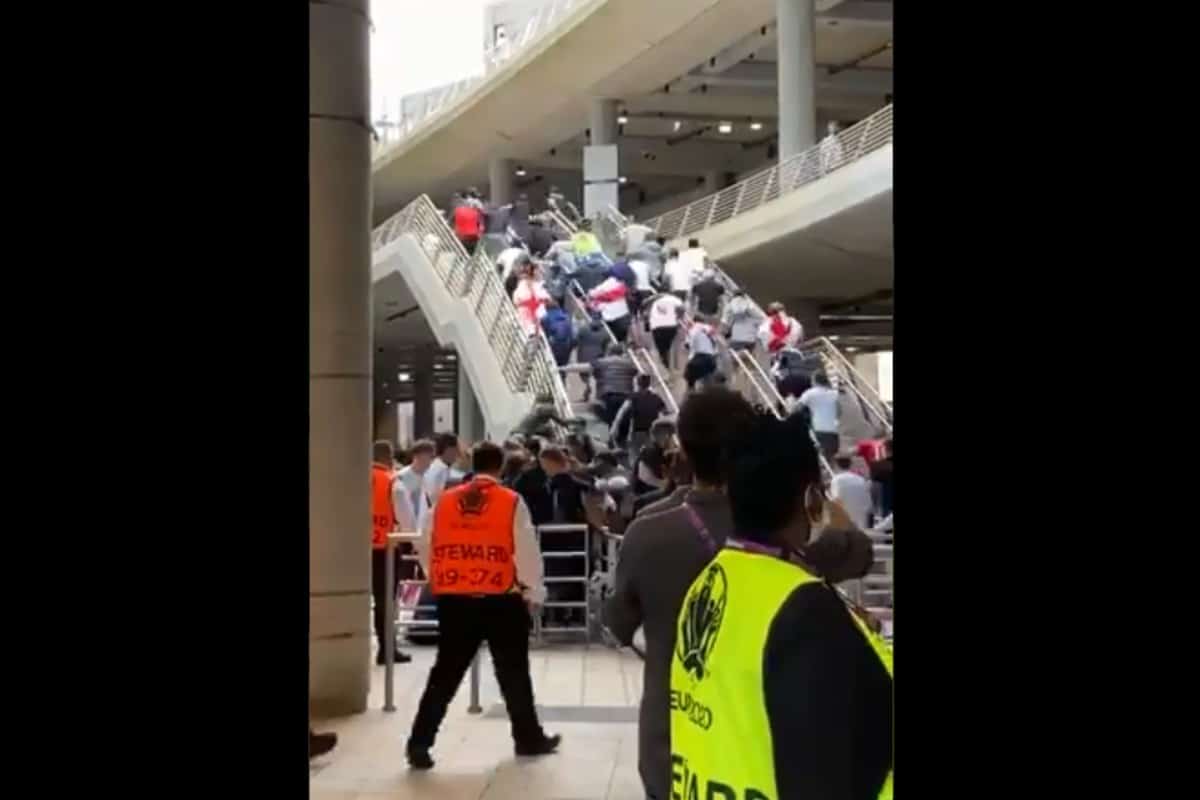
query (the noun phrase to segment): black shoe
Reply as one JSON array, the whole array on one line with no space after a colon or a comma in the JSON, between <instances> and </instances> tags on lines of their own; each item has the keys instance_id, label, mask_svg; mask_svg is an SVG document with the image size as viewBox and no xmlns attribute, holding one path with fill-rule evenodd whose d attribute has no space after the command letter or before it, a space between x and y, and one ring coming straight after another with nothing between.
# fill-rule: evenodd
<instances>
[{"instance_id":1,"label":"black shoe","mask_svg":"<svg viewBox=\"0 0 1200 800\"><path fill-rule=\"evenodd\" d=\"M412 657L409 655L399 650L396 650L394 656L394 663L399 664L404 664L412 661ZM382 650L380 650L377 655L376 662L377 665L386 665L386 653Z\"/></svg>"},{"instance_id":2,"label":"black shoe","mask_svg":"<svg viewBox=\"0 0 1200 800\"><path fill-rule=\"evenodd\" d=\"M337 733L315 733L310 730L310 759L323 755L333 750L337 743Z\"/></svg>"},{"instance_id":3,"label":"black shoe","mask_svg":"<svg viewBox=\"0 0 1200 800\"><path fill-rule=\"evenodd\" d=\"M407 761L411 769L418 770L426 770L430 769L434 766L434 762L426 748L416 748L409 746L406 750Z\"/></svg>"},{"instance_id":4,"label":"black shoe","mask_svg":"<svg viewBox=\"0 0 1200 800\"><path fill-rule=\"evenodd\" d=\"M541 739L530 743L517 743L515 747L515 752L517 756L537 756L550 754L556 751L561 741L561 735L555 734L550 736L543 735Z\"/></svg>"}]
</instances>

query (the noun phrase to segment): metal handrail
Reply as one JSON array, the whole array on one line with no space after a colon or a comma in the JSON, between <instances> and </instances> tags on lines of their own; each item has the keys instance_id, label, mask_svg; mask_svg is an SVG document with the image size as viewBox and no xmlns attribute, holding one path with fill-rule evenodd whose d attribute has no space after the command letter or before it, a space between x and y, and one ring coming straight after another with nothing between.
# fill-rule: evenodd
<instances>
[{"instance_id":1,"label":"metal handrail","mask_svg":"<svg viewBox=\"0 0 1200 800\"><path fill-rule=\"evenodd\" d=\"M640 359L645 362L646 367L638 366L642 371L651 375L672 416L677 418L679 413L679 404L659 368L655 355L646 348L638 348L636 351ZM639 363L636 358L635 364Z\"/></svg>"},{"instance_id":2,"label":"metal handrail","mask_svg":"<svg viewBox=\"0 0 1200 800\"><path fill-rule=\"evenodd\" d=\"M891 143L893 138L892 104L888 104L859 122L801 152L716 193L645 221L658 235L671 239L693 235L702 230L754 209L806 185ZM622 228L625 220L620 217Z\"/></svg>"},{"instance_id":3,"label":"metal handrail","mask_svg":"<svg viewBox=\"0 0 1200 800\"><path fill-rule=\"evenodd\" d=\"M516 56L560 27L569 17L569 12L587 0L550 0L532 17L518 36L499 44L494 43L483 50L483 74L471 76L448 85L425 93L420 112L385 129L385 135L374 148L373 161L382 160L398 145L443 112L448 112L466 95L507 66L512 66Z\"/></svg>"},{"instance_id":4,"label":"metal handrail","mask_svg":"<svg viewBox=\"0 0 1200 800\"><path fill-rule=\"evenodd\" d=\"M893 426L891 409L877 391L827 337L816 337L801 344L800 349L817 351L835 389L845 385L855 395L863 408L869 412L875 427L884 429L888 436L892 434ZM739 286L717 263L710 263L715 275L730 295L740 290ZM612 225L622 231L621 225L628 224L628 218L611 205L601 215ZM764 385L770 387L770 393L774 395L778 403L782 403L774 384L755 359L750 359L756 369L763 373ZM766 311L746 292L745 297L761 317L767 317ZM734 356L733 360L740 365L740 357ZM758 382L753 380L753 385L758 386Z\"/></svg>"},{"instance_id":5,"label":"metal handrail","mask_svg":"<svg viewBox=\"0 0 1200 800\"><path fill-rule=\"evenodd\" d=\"M555 209L548 208L544 213L547 216L557 225L565 231L568 235L572 236L578 231L578 226L574 223L562 212Z\"/></svg>"},{"instance_id":6,"label":"metal handrail","mask_svg":"<svg viewBox=\"0 0 1200 800\"><path fill-rule=\"evenodd\" d=\"M870 411L873 421L890 436L893 432L893 415L891 409L878 392L852 363L827 337L821 336L803 343L799 349L816 351L821 357L827 372L835 382L835 387L844 384L852 391L864 408Z\"/></svg>"},{"instance_id":7,"label":"metal handrail","mask_svg":"<svg viewBox=\"0 0 1200 800\"><path fill-rule=\"evenodd\" d=\"M526 336L511 300L507 297L494 265L480 247L474 256L469 255L427 195L422 195L377 227L373 233L373 249L378 250L403 235L413 236L432 264L443 285L450 294L467 302L486 333L489 344L511 391L548 395L554 398L556 409L561 417L568 419L574 417L545 336Z\"/></svg>"}]
</instances>

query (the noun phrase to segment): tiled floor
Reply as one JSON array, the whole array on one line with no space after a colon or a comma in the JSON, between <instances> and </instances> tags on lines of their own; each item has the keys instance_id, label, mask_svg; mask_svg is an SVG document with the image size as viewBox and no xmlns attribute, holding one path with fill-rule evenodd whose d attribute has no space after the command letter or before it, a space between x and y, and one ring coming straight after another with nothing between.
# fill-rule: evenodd
<instances>
[{"instance_id":1,"label":"tiled floor","mask_svg":"<svg viewBox=\"0 0 1200 800\"><path fill-rule=\"evenodd\" d=\"M383 713L383 667L374 667L368 712L344 719L313 721L317 730L339 733L338 749L310 764L310 797L314 800L393 798L426 800L641 800L644 796L637 770L637 725L632 722L546 722L547 730L564 735L559 753L536 759L514 758L507 718L467 714L468 684L466 679L452 704L432 754L438 763L430 773L410 773L404 759L404 744L433 659L433 648L409 647L414 662L395 668L396 713ZM547 645L530 653L537 705L556 707L556 716L575 717L572 707L635 707L641 695L641 662L634 655L592 645ZM485 648L481 667L481 706L489 712L501 699ZM631 719L631 713L617 713L607 718Z\"/></svg>"}]
</instances>

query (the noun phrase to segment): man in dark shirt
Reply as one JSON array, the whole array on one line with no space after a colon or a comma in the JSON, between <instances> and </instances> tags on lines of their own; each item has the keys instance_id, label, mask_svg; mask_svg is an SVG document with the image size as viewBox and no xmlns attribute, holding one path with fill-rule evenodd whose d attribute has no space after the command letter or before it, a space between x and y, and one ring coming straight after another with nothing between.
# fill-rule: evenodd
<instances>
[{"instance_id":1,"label":"man in dark shirt","mask_svg":"<svg viewBox=\"0 0 1200 800\"><path fill-rule=\"evenodd\" d=\"M670 762L668 689L677 618L685 592L733 528L724 492L721 468L723 450L737 441L755 418L751 407L741 396L725 390L689 395L678 416L678 437L694 473L694 482L682 506L653 515L640 514L626 531L619 560L614 594L604 608L604 622L620 643L630 644L637 627L644 627L646 643L642 699L639 717L639 770L648 798L667 800L670 793Z\"/></svg>"},{"instance_id":2,"label":"man in dark shirt","mask_svg":"<svg viewBox=\"0 0 1200 800\"><path fill-rule=\"evenodd\" d=\"M627 448L635 457L649 439L651 428L660 415L666 410L666 402L651 389L652 379L649 374L639 374L635 380L636 390L620 408L613 423L613 440L620 448Z\"/></svg>"},{"instance_id":3,"label":"man in dark shirt","mask_svg":"<svg viewBox=\"0 0 1200 800\"><path fill-rule=\"evenodd\" d=\"M702 280L692 287L692 294L695 300L697 313L714 320L719 317L721 309L721 299L725 292L725 288L717 279L714 272L709 270L704 273Z\"/></svg>"},{"instance_id":4,"label":"man in dark shirt","mask_svg":"<svg viewBox=\"0 0 1200 800\"><path fill-rule=\"evenodd\" d=\"M590 487L570 473L566 453L556 446L547 446L542 449L539 460L547 477L551 509L551 524L576 524L588 522L583 497ZM541 547L543 553L566 552L583 552L587 535L581 531L555 531L542 534ZM583 556L573 557L554 557L545 559L545 574L547 578L571 578L583 575L587 561ZM581 582L548 581L548 599L553 602L583 602L586 598L586 589ZM549 609L553 617L563 621L582 622L583 612L581 608L560 608Z\"/></svg>"},{"instance_id":5,"label":"man in dark shirt","mask_svg":"<svg viewBox=\"0 0 1200 800\"><path fill-rule=\"evenodd\" d=\"M532 464L514 480L512 487L525 501L530 511L531 520L534 526L551 523L553 519L553 505L548 483L549 477L540 462L541 440L535 437L526 442L526 449L531 456Z\"/></svg>"}]
</instances>

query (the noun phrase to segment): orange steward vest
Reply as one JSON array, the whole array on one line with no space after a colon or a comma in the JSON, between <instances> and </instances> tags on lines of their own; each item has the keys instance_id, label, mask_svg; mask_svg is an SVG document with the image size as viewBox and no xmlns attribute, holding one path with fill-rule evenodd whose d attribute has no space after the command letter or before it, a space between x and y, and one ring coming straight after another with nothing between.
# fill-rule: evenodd
<instances>
[{"instance_id":1,"label":"orange steward vest","mask_svg":"<svg viewBox=\"0 0 1200 800\"><path fill-rule=\"evenodd\" d=\"M514 518L519 496L511 490L490 479L484 477L443 492L434 509L429 580L432 594L494 595L510 592L516 582L514 559Z\"/></svg>"},{"instance_id":2,"label":"orange steward vest","mask_svg":"<svg viewBox=\"0 0 1200 800\"><path fill-rule=\"evenodd\" d=\"M375 462L372 466L372 549L381 550L386 548L387 536L393 529L395 525L394 512L391 495L393 479L393 474L391 469Z\"/></svg>"}]
</instances>

